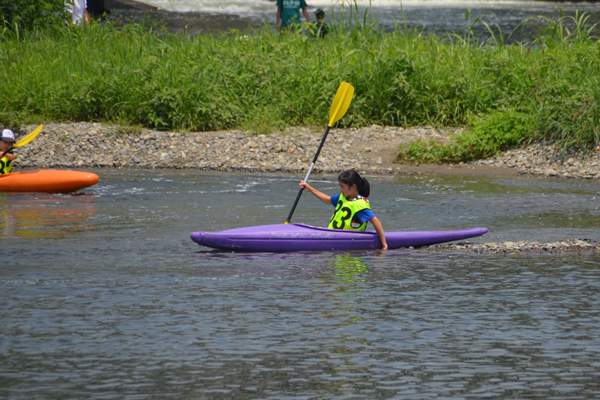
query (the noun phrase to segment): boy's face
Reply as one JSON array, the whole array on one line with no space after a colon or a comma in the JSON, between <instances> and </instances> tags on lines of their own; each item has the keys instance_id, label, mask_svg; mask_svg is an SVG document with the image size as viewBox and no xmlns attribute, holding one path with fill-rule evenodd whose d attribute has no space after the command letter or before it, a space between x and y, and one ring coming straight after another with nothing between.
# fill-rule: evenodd
<instances>
[{"instance_id":1,"label":"boy's face","mask_svg":"<svg viewBox=\"0 0 600 400\"><path fill-rule=\"evenodd\" d=\"M12 146L14 142L10 141L0 141L0 150L3 152L9 150Z\"/></svg>"}]
</instances>

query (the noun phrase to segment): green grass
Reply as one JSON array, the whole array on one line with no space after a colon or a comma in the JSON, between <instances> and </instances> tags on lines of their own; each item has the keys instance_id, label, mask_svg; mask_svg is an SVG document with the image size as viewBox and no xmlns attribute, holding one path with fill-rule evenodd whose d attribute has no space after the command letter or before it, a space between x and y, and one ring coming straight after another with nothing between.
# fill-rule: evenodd
<instances>
[{"instance_id":1,"label":"green grass","mask_svg":"<svg viewBox=\"0 0 600 400\"><path fill-rule=\"evenodd\" d=\"M268 132L294 125L326 126L330 104L341 81L347 81L357 89L347 115L340 122L341 126L394 125L474 126L470 133L445 148L430 149L431 145L424 143L400 151L400 159L422 161L419 154L432 160L469 159L488 156L502 148L527 140L538 139L558 141L565 146L591 146L600 142L600 44L595 39L586 14L570 19L565 17L540 23L538 36L523 42L507 45L504 37L497 35L485 42L478 41L468 34L442 37L428 36L401 28L394 32L380 32L366 19L334 24L332 33L324 40L312 38L303 31L281 35L272 33L267 29L248 34L233 31L228 34L179 37L138 25L129 25L120 30L95 24L84 29L73 27L61 29L20 32L19 37L6 28L0 35L0 125L17 126L26 122L51 121L101 121L171 130L211 130L240 128Z\"/></svg>"}]
</instances>

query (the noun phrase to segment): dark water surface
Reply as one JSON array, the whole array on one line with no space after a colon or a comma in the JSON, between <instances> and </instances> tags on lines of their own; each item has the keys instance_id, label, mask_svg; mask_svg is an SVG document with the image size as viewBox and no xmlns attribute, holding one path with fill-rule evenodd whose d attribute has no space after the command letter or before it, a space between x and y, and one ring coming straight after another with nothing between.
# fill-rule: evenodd
<instances>
[{"instance_id":1,"label":"dark water surface","mask_svg":"<svg viewBox=\"0 0 600 400\"><path fill-rule=\"evenodd\" d=\"M318 398L476 399L491 398L589 399L600 398L600 255L561 256L496 256L437 254L414 250L342 253L238 254L213 251L191 243L189 232L283 222L297 190L297 177L269 175L231 175L188 172L102 171L100 184L77 195L0 194L0 398L21 399L248 398L295 399ZM422 176L418 177L372 178L372 206L387 230L448 229L487 226L491 232L479 241L553 240L575 238L600 239L599 182ZM332 211L313 197L304 194L293 220L322 226ZM320 177L313 179L315 187L332 194L337 190L333 177Z\"/></svg>"},{"instance_id":2,"label":"dark water surface","mask_svg":"<svg viewBox=\"0 0 600 400\"><path fill-rule=\"evenodd\" d=\"M544 29L549 26L545 19L557 20L562 16L568 17L562 23L572 31L575 25L574 19L579 19L584 12L588 17L588 28L600 21L598 2L555 2L522 0L518 1L443 1L395 1L377 2L359 1L358 9L349 6L354 0L308 2L311 21L316 22L313 12L318 7L324 9L327 15L325 21L330 24L343 20L355 25L364 21L376 23L378 29L389 31L396 29L415 29L426 34L444 35L457 33L462 37L470 28L476 38L489 38L491 29L498 40L520 41L540 34L540 28ZM275 2L258 1L250 2L231 0L213 1L208 4L189 0L173 1L147 0L148 5L159 7L119 8L119 2L115 4L109 19L119 24L134 22L151 21L165 27L169 32L193 35L213 32L228 32L232 29L245 31L262 30L265 25L274 31L276 20Z\"/></svg>"}]
</instances>

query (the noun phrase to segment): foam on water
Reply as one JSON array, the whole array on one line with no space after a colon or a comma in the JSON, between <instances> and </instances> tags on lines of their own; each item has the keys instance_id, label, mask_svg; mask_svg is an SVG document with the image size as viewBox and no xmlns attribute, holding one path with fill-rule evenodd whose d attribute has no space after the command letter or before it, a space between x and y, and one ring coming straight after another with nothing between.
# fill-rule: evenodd
<instances>
[{"instance_id":1,"label":"foam on water","mask_svg":"<svg viewBox=\"0 0 600 400\"><path fill-rule=\"evenodd\" d=\"M249 1L231 0L145 0L144 3L154 6L162 10L177 12L197 12L210 13L244 15L252 15L261 14L274 9L275 5L273 2L264 0Z\"/></svg>"}]
</instances>

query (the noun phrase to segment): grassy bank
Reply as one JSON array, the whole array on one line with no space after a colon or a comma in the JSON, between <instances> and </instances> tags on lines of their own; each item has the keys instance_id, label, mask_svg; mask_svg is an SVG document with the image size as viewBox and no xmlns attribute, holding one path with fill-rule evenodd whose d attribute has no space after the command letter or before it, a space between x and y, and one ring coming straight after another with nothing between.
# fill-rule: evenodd
<instances>
[{"instance_id":1,"label":"grassy bank","mask_svg":"<svg viewBox=\"0 0 600 400\"><path fill-rule=\"evenodd\" d=\"M563 19L548 22L537 37L520 44L505 45L499 36L483 44L465 36L439 38L401 30L386 33L367 28L338 27L326 40L313 39L304 33L273 34L267 30L247 35L237 32L219 36L178 37L132 25L120 30L94 24L86 29L70 28L14 34L5 29L0 37L0 125L10 126L43 120L105 121L173 130L210 130L242 128L266 131L292 125L325 125L331 101L340 81L349 81L357 90L351 107L341 123L345 126L398 125L475 126L467 142L439 149L423 142L404 150L404 158L417 161L429 156L430 160L476 158L492 153L498 148L534 138L557 140L566 146L579 145L591 146L600 141L600 46L587 29L584 16L572 21ZM504 123L488 141L489 128L498 125L496 121ZM564 29L566 22L572 22L573 30Z\"/></svg>"}]
</instances>

